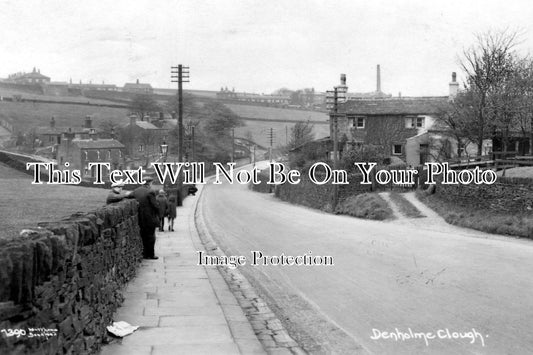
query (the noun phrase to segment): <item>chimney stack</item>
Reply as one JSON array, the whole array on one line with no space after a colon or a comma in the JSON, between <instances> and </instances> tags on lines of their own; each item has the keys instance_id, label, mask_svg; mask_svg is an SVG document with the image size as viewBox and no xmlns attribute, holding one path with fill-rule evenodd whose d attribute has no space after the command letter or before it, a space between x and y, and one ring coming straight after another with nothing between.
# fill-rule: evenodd
<instances>
[{"instance_id":1,"label":"chimney stack","mask_svg":"<svg viewBox=\"0 0 533 355\"><path fill-rule=\"evenodd\" d=\"M346 86L346 74L340 74L340 82L341 86Z\"/></svg>"},{"instance_id":2,"label":"chimney stack","mask_svg":"<svg viewBox=\"0 0 533 355\"><path fill-rule=\"evenodd\" d=\"M139 79L137 79L136 82L136 84L139 84Z\"/></svg>"},{"instance_id":3,"label":"chimney stack","mask_svg":"<svg viewBox=\"0 0 533 355\"><path fill-rule=\"evenodd\" d=\"M381 91L381 79L380 70L380 66L378 63L377 68L377 81L376 92L380 93Z\"/></svg>"},{"instance_id":4,"label":"chimney stack","mask_svg":"<svg viewBox=\"0 0 533 355\"><path fill-rule=\"evenodd\" d=\"M130 124L131 126L135 125L136 119L137 119L137 115L132 113L132 115L131 113L129 117L130 119Z\"/></svg>"},{"instance_id":5,"label":"chimney stack","mask_svg":"<svg viewBox=\"0 0 533 355\"><path fill-rule=\"evenodd\" d=\"M452 100L457 96L459 89L459 84L457 81L456 72L452 72L452 80L449 84L449 99Z\"/></svg>"},{"instance_id":6,"label":"chimney stack","mask_svg":"<svg viewBox=\"0 0 533 355\"><path fill-rule=\"evenodd\" d=\"M85 118L85 121L84 128L90 128L88 129L92 128L92 117L89 115L88 114Z\"/></svg>"}]
</instances>

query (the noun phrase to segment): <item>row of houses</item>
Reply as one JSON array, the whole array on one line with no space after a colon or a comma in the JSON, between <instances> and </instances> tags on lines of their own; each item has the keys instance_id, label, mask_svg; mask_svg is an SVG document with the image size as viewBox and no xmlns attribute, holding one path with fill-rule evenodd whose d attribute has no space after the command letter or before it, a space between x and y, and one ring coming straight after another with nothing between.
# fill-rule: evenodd
<instances>
[{"instance_id":1,"label":"row of houses","mask_svg":"<svg viewBox=\"0 0 533 355\"><path fill-rule=\"evenodd\" d=\"M118 128L120 132L105 132L93 127L91 116L86 116L81 127L58 127L54 117L51 118L48 126L35 128L35 139L42 143L43 148L49 148L50 157L56 159L59 166L69 162L69 169L79 169L83 178L90 178L95 176L95 170L89 168L89 163L102 162L109 162L112 169L123 169L146 164L159 156L161 152L161 147L168 139L169 132L176 124L171 120L151 119L147 116L139 120L136 115L131 115L129 123L122 125Z\"/></svg>"},{"instance_id":2,"label":"row of houses","mask_svg":"<svg viewBox=\"0 0 533 355\"><path fill-rule=\"evenodd\" d=\"M291 99L289 95L277 94L269 95L252 93L240 92L236 92L235 89L230 90L226 87L221 89L220 91L216 93L216 98L220 100L227 101L235 101L247 103L271 104L276 105L288 105Z\"/></svg>"},{"instance_id":3,"label":"row of houses","mask_svg":"<svg viewBox=\"0 0 533 355\"><path fill-rule=\"evenodd\" d=\"M147 83L141 83L138 78L135 83L125 83L123 87L121 88L113 84L105 84L103 81L101 84L89 82L90 83L83 83L80 79L79 83L73 83L72 79L68 82L57 82L51 81L51 78L41 73L40 70L34 67L32 71L28 73L22 72L11 74L5 79L0 81L10 84L27 85L38 85L42 87L45 95L68 95L70 90L78 90L82 92L91 90L104 91L118 91L134 93L153 94L153 89L151 85Z\"/></svg>"}]
</instances>

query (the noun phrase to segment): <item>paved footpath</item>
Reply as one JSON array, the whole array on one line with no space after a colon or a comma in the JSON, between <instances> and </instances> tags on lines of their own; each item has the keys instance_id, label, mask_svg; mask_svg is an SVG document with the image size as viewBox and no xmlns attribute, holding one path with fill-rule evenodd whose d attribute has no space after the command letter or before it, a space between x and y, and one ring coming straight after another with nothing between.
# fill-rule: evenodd
<instances>
[{"instance_id":1,"label":"paved footpath","mask_svg":"<svg viewBox=\"0 0 533 355\"><path fill-rule=\"evenodd\" d=\"M223 278L214 267L197 265L198 256L197 251L204 250L195 227L194 214L199 194L186 198L182 207L178 207L174 232L157 232L156 250L159 260L144 260L135 279L130 282L125 291L125 301L115 314L114 321L125 321L131 324L141 326L134 333L103 347L101 355L142 354L158 355L164 354L266 354L262 346L255 335L251 326Z\"/></svg>"}]
</instances>

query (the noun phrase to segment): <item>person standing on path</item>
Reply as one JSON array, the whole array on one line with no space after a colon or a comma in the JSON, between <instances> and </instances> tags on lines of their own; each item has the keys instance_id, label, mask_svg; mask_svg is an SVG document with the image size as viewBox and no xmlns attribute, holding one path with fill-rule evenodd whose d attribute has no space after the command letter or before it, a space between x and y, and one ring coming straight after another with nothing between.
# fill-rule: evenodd
<instances>
[{"instance_id":1,"label":"person standing on path","mask_svg":"<svg viewBox=\"0 0 533 355\"><path fill-rule=\"evenodd\" d=\"M169 228L168 226L169 231L174 231L173 227L174 225L174 220L176 217L176 209L177 205L176 198L173 194L169 197L168 206L168 210L167 214L168 218L168 222Z\"/></svg>"},{"instance_id":2,"label":"person standing on path","mask_svg":"<svg viewBox=\"0 0 533 355\"><path fill-rule=\"evenodd\" d=\"M168 201L165 193L164 190L160 190L158 195L157 196L157 201L159 205L159 231L163 232L164 230L164 226L165 216L167 215L168 205Z\"/></svg>"},{"instance_id":3,"label":"person standing on path","mask_svg":"<svg viewBox=\"0 0 533 355\"><path fill-rule=\"evenodd\" d=\"M133 191L132 195L139 203L138 217L141 237L143 242L143 257L146 259L159 259L154 253L154 248L156 239L155 234L155 230L159 223L159 205L156 198L155 192L151 188L153 178L147 177L144 184Z\"/></svg>"}]
</instances>

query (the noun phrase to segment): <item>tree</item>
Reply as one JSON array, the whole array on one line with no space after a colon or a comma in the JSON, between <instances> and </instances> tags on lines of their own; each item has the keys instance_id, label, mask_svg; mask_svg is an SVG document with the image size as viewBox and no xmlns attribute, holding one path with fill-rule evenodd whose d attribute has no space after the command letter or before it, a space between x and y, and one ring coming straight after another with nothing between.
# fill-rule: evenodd
<instances>
[{"instance_id":1,"label":"tree","mask_svg":"<svg viewBox=\"0 0 533 355\"><path fill-rule=\"evenodd\" d=\"M289 137L288 148L289 150L297 147L314 140L314 131L313 133L314 126L308 121L297 122L291 129L290 138Z\"/></svg>"},{"instance_id":2,"label":"tree","mask_svg":"<svg viewBox=\"0 0 533 355\"><path fill-rule=\"evenodd\" d=\"M130 105L130 109L133 113L138 115L141 121L142 121L147 114L151 112L156 112L160 110L160 108L158 104L152 95L148 94L136 94L133 98Z\"/></svg>"},{"instance_id":3,"label":"tree","mask_svg":"<svg viewBox=\"0 0 533 355\"><path fill-rule=\"evenodd\" d=\"M103 137L101 138L107 138L116 137L116 136L119 132L119 124L112 119L107 119L109 120L104 121L99 124L99 128L102 133Z\"/></svg>"},{"instance_id":4,"label":"tree","mask_svg":"<svg viewBox=\"0 0 533 355\"><path fill-rule=\"evenodd\" d=\"M472 100L472 92L468 91L464 91L457 94L457 95L451 103L449 107L440 109L436 119L445 127L447 132L457 143L457 149L456 153L458 157L462 156L463 149L470 143L476 140L477 135L476 128L471 123L471 118L475 116L474 108L471 104Z\"/></svg>"},{"instance_id":5,"label":"tree","mask_svg":"<svg viewBox=\"0 0 533 355\"><path fill-rule=\"evenodd\" d=\"M518 105L519 109L517 113L517 125L523 136L528 138L529 142L529 154L533 156L533 60L530 58L526 58L521 60L518 64L517 68L519 80L517 84L519 87L522 94L517 105Z\"/></svg>"},{"instance_id":6,"label":"tree","mask_svg":"<svg viewBox=\"0 0 533 355\"><path fill-rule=\"evenodd\" d=\"M196 101L193 95L187 93L183 93L182 97L183 101L183 119L197 119L201 116L202 112L200 104ZM170 98L167 102L165 106L166 110L171 113L173 118L177 118L178 113L179 109L179 100L177 94Z\"/></svg>"},{"instance_id":7,"label":"tree","mask_svg":"<svg viewBox=\"0 0 533 355\"><path fill-rule=\"evenodd\" d=\"M228 161L232 150L232 129L243 125L242 120L222 103L215 101L209 101L202 105L196 103L192 96L184 95L184 102L183 109L185 122L190 120L195 129L194 149L196 161L218 161L223 162ZM171 151L177 151L179 133L177 125L170 133L171 137L169 144ZM172 98L167 104L167 109L177 109L177 98ZM187 139L187 134L184 134L184 139Z\"/></svg>"},{"instance_id":8,"label":"tree","mask_svg":"<svg viewBox=\"0 0 533 355\"><path fill-rule=\"evenodd\" d=\"M477 36L477 44L463 53L464 58L460 63L466 75L466 89L474 115L469 118L470 123L476 127L476 133L472 140L478 145L478 155L482 154L483 141L491 130L495 131L496 118L503 108L497 104L496 97L501 94L508 83L513 71L514 56L513 49L516 45L517 35L516 31L511 33L504 32L489 32Z\"/></svg>"}]
</instances>

